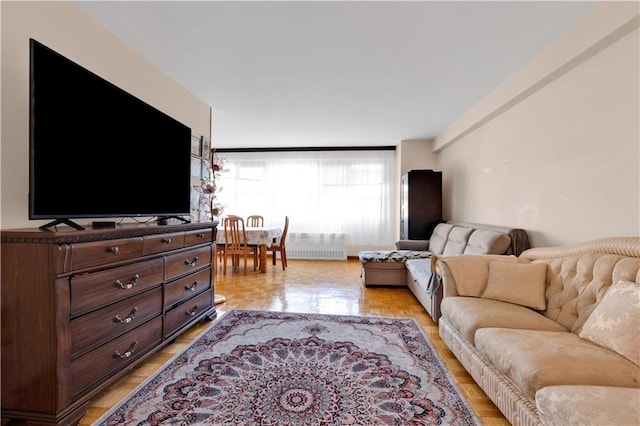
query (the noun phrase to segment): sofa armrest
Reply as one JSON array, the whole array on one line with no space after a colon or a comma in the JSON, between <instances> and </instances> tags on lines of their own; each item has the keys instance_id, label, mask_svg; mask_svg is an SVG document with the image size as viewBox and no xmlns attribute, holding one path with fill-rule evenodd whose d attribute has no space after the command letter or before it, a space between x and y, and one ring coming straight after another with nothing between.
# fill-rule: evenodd
<instances>
[{"instance_id":1,"label":"sofa armrest","mask_svg":"<svg viewBox=\"0 0 640 426\"><path fill-rule=\"evenodd\" d=\"M436 275L440 277L442 292L443 297L447 297L458 296L456 284L455 277L452 272L448 265L442 257L433 255L432 260L432 270Z\"/></svg>"},{"instance_id":2,"label":"sofa armrest","mask_svg":"<svg viewBox=\"0 0 640 426\"><path fill-rule=\"evenodd\" d=\"M487 286L489 266L489 261L495 261L513 263L528 263L530 262L514 256L498 255L464 255L438 256L434 255L432 259L432 270L436 272L440 277L442 281L443 293L443 297L460 296L472 296L479 297L483 292Z\"/></svg>"},{"instance_id":3,"label":"sofa armrest","mask_svg":"<svg viewBox=\"0 0 640 426\"><path fill-rule=\"evenodd\" d=\"M395 243L397 250L403 250L424 251L428 251L429 245L429 240L400 240Z\"/></svg>"}]
</instances>

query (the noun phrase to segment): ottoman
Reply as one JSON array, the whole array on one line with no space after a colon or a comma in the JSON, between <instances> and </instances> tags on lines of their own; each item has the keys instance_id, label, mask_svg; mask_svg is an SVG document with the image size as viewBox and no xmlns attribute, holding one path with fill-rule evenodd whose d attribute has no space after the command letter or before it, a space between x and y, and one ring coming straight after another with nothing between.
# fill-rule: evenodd
<instances>
[{"instance_id":1,"label":"ottoman","mask_svg":"<svg viewBox=\"0 0 640 426\"><path fill-rule=\"evenodd\" d=\"M362 251L358 254L361 265L361 277L365 287L377 285L390 286L407 286L407 274L405 266L405 262L410 259L429 258L432 254L427 251L403 250L395 250L391 251Z\"/></svg>"}]
</instances>

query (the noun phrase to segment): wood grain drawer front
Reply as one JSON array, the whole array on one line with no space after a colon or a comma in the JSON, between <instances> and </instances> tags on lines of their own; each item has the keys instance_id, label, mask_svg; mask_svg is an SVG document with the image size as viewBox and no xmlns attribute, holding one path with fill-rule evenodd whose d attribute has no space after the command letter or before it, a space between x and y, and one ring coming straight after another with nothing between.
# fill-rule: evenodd
<instances>
[{"instance_id":1,"label":"wood grain drawer front","mask_svg":"<svg viewBox=\"0 0 640 426\"><path fill-rule=\"evenodd\" d=\"M199 230L187 231L185 237L185 246L192 246L201 244L205 243L209 243L213 241L213 229L203 229Z\"/></svg>"},{"instance_id":2,"label":"wood grain drawer front","mask_svg":"<svg viewBox=\"0 0 640 426\"><path fill-rule=\"evenodd\" d=\"M164 274L164 262L163 257L99 272L73 276L70 281L71 315L73 317L80 314L140 293L162 283Z\"/></svg>"},{"instance_id":3,"label":"wood grain drawer front","mask_svg":"<svg viewBox=\"0 0 640 426\"><path fill-rule=\"evenodd\" d=\"M184 232L154 235L148 235L143 237L143 250L142 248L143 255L147 255L159 253L184 247L185 236Z\"/></svg>"},{"instance_id":4,"label":"wood grain drawer front","mask_svg":"<svg viewBox=\"0 0 640 426\"><path fill-rule=\"evenodd\" d=\"M211 264L212 250L211 244L203 247L193 249L170 255L166 259L166 268L165 279L169 280L196 271Z\"/></svg>"},{"instance_id":5,"label":"wood grain drawer front","mask_svg":"<svg viewBox=\"0 0 640 426\"><path fill-rule=\"evenodd\" d=\"M107 264L130 259L134 259L142 255L142 251L143 241L141 237L118 239L106 241L101 241L71 244L71 270L78 270Z\"/></svg>"},{"instance_id":6,"label":"wood grain drawer front","mask_svg":"<svg viewBox=\"0 0 640 426\"><path fill-rule=\"evenodd\" d=\"M126 334L71 362L71 381L72 395L77 395L113 373L119 371L156 347L162 341L162 317L157 317Z\"/></svg>"},{"instance_id":7,"label":"wood grain drawer front","mask_svg":"<svg viewBox=\"0 0 640 426\"><path fill-rule=\"evenodd\" d=\"M213 293L212 289L209 289L204 292L169 311L166 313L165 328L165 337L169 336L182 327L201 316L205 312L211 308L213 301Z\"/></svg>"},{"instance_id":8,"label":"wood grain drawer front","mask_svg":"<svg viewBox=\"0 0 640 426\"><path fill-rule=\"evenodd\" d=\"M72 343L71 352L73 358L133 329L151 318L162 314L162 288L160 287L148 292L140 294L71 321L71 337Z\"/></svg>"},{"instance_id":9,"label":"wood grain drawer front","mask_svg":"<svg viewBox=\"0 0 640 426\"><path fill-rule=\"evenodd\" d=\"M165 286L165 308L168 308L201 292L211 287L211 276L212 270L209 268L188 276L177 280Z\"/></svg>"}]
</instances>

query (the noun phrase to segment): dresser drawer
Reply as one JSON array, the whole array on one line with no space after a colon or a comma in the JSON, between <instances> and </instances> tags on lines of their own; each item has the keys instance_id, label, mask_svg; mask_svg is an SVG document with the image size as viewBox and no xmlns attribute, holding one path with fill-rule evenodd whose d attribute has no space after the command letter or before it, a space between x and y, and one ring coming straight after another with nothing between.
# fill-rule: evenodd
<instances>
[{"instance_id":1,"label":"dresser drawer","mask_svg":"<svg viewBox=\"0 0 640 426\"><path fill-rule=\"evenodd\" d=\"M165 337L169 336L190 322L194 320L213 306L213 289L209 289L199 295L174 308L166 313L165 328Z\"/></svg>"},{"instance_id":2,"label":"dresser drawer","mask_svg":"<svg viewBox=\"0 0 640 426\"><path fill-rule=\"evenodd\" d=\"M213 230L209 228L210 229L195 230L191 231L187 231L185 235L185 246L190 246L197 245L205 243L209 243L213 241Z\"/></svg>"},{"instance_id":3,"label":"dresser drawer","mask_svg":"<svg viewBox=\"0 0 640 426\"><path fill-rule=\"evenodd\" d=\"M189 250L167 256L166 261L166 265L165 280L169 280L198 270L210 265L212 254L212 246L206 246Z\"/></svg>"},{"instance_id":4,"label":"dresser drawer","mask_svg":"<svg viewBox=\"0 0 640 426\"><path fill-rule=\"evenodd\" d=\"M106 241L97 241L93 242L70 244L71 262L70 264L71 270L78 270L107 264L130 259L134 259L142 255L142 249L143 241L141 237L134 238L117 239Z\"/></svg>"},{"instance_id":5,"label":"dresser drawer","mask_svg":"<svg viewBox=\"0 0 640 426\"><path fill-rule=\"evenodd\" d=\"M184 246L185 236L184 232L154 235L148 235L143 237L143 246L142 251L143 255L147 255L159 253L167 251L181 248Z\"/></svg>"},{"instance_id":6,"label":"dresser drawer","mask_svg":"<svg viewBox=\"0 0 640 426\"><path fill-rule=\"evenodd\" d=\"M102 380L111 374L120 371L139 358L154 349L162 340L162 317L158 317L149 322L79 358L71 363L71 391L74 397L84 391L89 390L90 386Z\"/></svg>"},{"instance_id":7,"label":"dresser drawer","mask_svg":"<svg viewBox=\"0 0 640 426\"><path fill-rule=\"evenodd\" d=\"M159 287L148 292L140 294L71 321L71 338L72 342L71 353L74 359L80 352L85 352L133 329L151 318L162 315L162 288Z\"/></svg>"},{"instance_id":8,"label":"dresser drawer","mask_svg":"<svg viewBox=\"0 0 640 426\"><path fill-rule=\"evenodd\" d=\"M183 300L185 300L211 287L211 276L212 270L209 268L170 283L165 285L165 300L164 304L166 308L170 307Z\"/></svg>"},{"instance_id":9,"label":"dresser drawer","mask_svg":"<svg viewBox=\"0 0 640 426\"><path fill-rule=\"evenodd\" d=\"M70 278L70 295L71 303L70 312L72 317L77 315L140 293L162 283L164 272L164 262L162 258L151 260L98 272L74 276Z\"/></svg>"}]
</instances>

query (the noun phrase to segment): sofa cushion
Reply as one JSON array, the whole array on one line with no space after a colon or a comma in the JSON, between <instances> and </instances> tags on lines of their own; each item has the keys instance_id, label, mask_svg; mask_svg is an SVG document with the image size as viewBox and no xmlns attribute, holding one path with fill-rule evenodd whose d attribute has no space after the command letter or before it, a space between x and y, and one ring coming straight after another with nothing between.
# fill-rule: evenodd
<instances>
[{"instance_id":1,"label":"sofa cushion","mask_svg":"<svg viewBox=\"0 0 640 426\"><path fill-rule=\"evenodd\" d=\"M513 303L539 310L544 310L546 306L545 292L547 265L543 263L531 263L527 264L490 261L489 263L487 285L481 297Z\"/></svg>"},{"instance_id":2,"label":"sofa cushion","mask_svg":"<svg viewBox=\"0 0 640 426\"><path fill-rule=\"evenodd\" d=\"M587 319L578 336L618 353L640 366L640 284L622 280L609 288L606 294Z\"/></svg>"},{"instance_id":3,"label":"sofa cushion","mask_svg":"<svg viewBox=\"0 0 640 426\"><path fill-rule=\"evenodd\" d=\"M442 253L443 255L462 254L464 250L467 245L469 238L474 229L460 226L454 226L450 232Z\"/></svg>"},{"instance_id":4,"label":"sofa cushion","mask_svg":"<svg viewBox=\"0 0 640 426\"><path fill-rule=\"evenodd\" d=\"M461 256L453 255L455 256L441 257L436 256L437 260L435 266L436 270L446 281L455 286L455 294L451 293L447 294L448 297L454 295L480 297L484 291L487 285L489 266L489 262L494 260L496 261L512 263L529 262L525 260L521 260L514 256L490 255L467 255Z\"/></svg>"},{"instance_id":5,"label":"sofa cushion","mask_svg":"<svg viewBox=\"0 0 640 426\"><path fill-rule=\"evenodd\" d=\"M488 230L476 229L469 237L467 245L464 249L463 254L504 254L510 246L511 238L506 234Z\"/></svg>"},{"instance_id":6,"label":"sofa cushion","mask_svg":"<svg viewBox=\"0 0 640 426\"><path fill-rule=\"evenodd\" d=\"M461 333L466 340L473 345L475 344L475 334L478 329L488 327L509 327L517 329L558 331L567 331L564 327L534 310L518 305L489 299L466 297L445 297L441 304L442 317L447 319L456 330Z\"/></svg>"},{"instance_id":7,"label":"sofa cushion","mask_svg":"<svg viewBox=\"0 0 640 426\"><path fill-rule=\"evenodd\" d=\"M563 425L590 426L613 425L640 425L640 388L632 388L609 386L558 385L541 388L535 395L536 406L542 426Z\"/></svg>"},{"instance_id":8,"label":"sofa cushion","mask_svg":"<svg viewBox=\"0 0 640 426\"><path fill-rule=\"evenodd\" d=\"M454 226L450 224L446 223L439 223L434 229L431 236L429 240L429 251L435 254L443 254L444 249L448 239L450 233Z\"/></svg>"},{"instance_id":9,"label":"sofa cushion","mask_svg":"<svg viewBox=\"0 0 640 426\"><path fill-rule=\"evenodd\" d=\"M415 283L426 292L430 292L432 290L428 287L432 275L431 268L431 259L410 259L405 262L406 269L411 275Z\"/></svg>"},{"instance_id":10,"label":"sofa cushion","mask_svg":"<svg viewBox=\"0 0 640 426\"><path fill-rule=\"evenodd\" d=\"M484 328L476 330L475 344L478 351L501 373L511 379L524 395L533 401L536 392L544 387L554 385L596 385L630 387L640 387L640 370L635 364L618 354L581 338L574 333L566 332L509 329L505 328Z\"/></svg>"}]
</instances>

